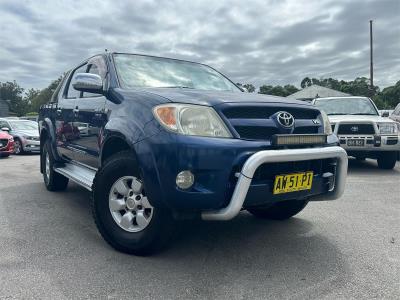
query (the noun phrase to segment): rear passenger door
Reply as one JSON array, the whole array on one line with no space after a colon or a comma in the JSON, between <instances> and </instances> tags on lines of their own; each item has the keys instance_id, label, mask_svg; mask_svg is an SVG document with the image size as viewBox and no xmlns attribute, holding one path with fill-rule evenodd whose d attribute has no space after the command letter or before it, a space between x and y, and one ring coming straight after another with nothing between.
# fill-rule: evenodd
<instances>
[{"instance_id":1,"label":"rear passenger door","mask_svg":"<svg viewBox=\"0 0 400 300\"><path fill-rule=\"evenodd\" d=\"M99 168L99 156L101 140L101 133L106 123L107 118L105 114L105 107L106 99L103 95L84 92L76 99L75 108L76 112L74 116L74 127L78 129L80 137L75 143L76 150L75 153L75 160L87 166L94 168ZM87 66L86 73L98 74L104 82L107 71L107 66L102 56L98 56L89 60Z\"/></svg>"}]
</instances>

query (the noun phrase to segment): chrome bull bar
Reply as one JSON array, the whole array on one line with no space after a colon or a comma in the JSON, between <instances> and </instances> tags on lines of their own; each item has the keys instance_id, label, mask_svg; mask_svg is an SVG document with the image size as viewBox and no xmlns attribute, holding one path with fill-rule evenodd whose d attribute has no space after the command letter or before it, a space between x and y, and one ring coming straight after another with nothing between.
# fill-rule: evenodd
<instances>
[{"instance_id":1,"label":"chrome bull bar","mask_svg":"<svg viewBox=\"0 0 400 300\"><path fill-rule=\"evenodd\" d=\"M332 147L309 148L303 149L265 150L257 152L247 159L239 175L231 200L227 207L218 210L202 212L201 216L203 220L229 220L233 218L239 213L242 208L252 180L255 172L259 166L265 163L287 162L334 158L337 158L337 164L334 182L335 186L325 194L314 197L326 200L332 200L340 198L344 191L346 182L348 162L347 154L345 150L337 146Z\"/></svg>"}]
</instances>

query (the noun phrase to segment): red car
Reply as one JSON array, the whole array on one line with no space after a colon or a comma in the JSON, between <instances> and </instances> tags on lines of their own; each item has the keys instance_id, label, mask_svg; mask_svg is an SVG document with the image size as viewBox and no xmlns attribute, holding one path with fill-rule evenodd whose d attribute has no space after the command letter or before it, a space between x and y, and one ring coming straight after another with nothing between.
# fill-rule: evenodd
<instances>
[{"instance_id":1,"label":"red car","mask_svg":"<svg viewBox=\"0 0 400 300\"><path fill-rule=\"evenodd\" d=\"M14 142L13 137L6 132L0 130L0 157L7 157L14 152Z\"/></svg>"}]
</instances>

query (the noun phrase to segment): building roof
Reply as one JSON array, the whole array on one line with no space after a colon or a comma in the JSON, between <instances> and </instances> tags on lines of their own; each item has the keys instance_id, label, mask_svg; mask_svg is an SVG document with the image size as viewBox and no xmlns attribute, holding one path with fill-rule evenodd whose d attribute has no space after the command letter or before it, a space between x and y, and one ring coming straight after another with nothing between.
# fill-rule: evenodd
<instances>
[{"instance_id":1,"label":"building roof","mask_svg":"<svg viewBox=\"0 0 400 300\"><path fill-rule=\"evenodd\" d=\"M315 98L322 97L337 97L352 96L349 94L345 93L335 90L317 85L314 84L286 97L302 100L311 100Z\"/></svg>"}]
</instances>

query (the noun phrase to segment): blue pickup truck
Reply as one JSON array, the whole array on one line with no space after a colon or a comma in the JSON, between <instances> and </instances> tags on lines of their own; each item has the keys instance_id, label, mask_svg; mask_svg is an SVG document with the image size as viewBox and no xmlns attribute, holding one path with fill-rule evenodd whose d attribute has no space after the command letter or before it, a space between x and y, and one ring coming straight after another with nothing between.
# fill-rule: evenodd
<instances>
[{"instance_id":1,"label":"blue pickup truck","mask_svg":"<svg viewBox=\"0 0 400 300\"><path fill-rule=\"evenodd\" d=\"M71 180L92 192L92 210L94 219L100 233L111 246L120 251L140 255L150 254L164 246L172 233L177 219L198 218L205 220L231 220L243 209L260 218L279 220L290 218L301 211L309 201L338 199L343 193L347 175L347 156L332 131L327 115L316 107L304 102L265 95L247 93L219 72L207 65L175 59L123 53L104 53L87 59L68 72L57 88L50 102L40 108L39 119L41 161L40 168L48 191L63 191Z\"/></svg>"}]
</instances>

